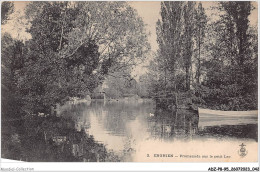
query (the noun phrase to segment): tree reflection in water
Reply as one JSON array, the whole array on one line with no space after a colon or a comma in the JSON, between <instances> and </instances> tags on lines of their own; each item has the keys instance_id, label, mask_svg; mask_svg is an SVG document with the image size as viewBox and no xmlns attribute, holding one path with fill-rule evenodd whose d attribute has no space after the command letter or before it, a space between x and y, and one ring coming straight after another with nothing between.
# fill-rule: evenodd
<instances>
[{"instance_id":1,"label":"tree reflection in water","mask_svg":"<svg viewBox=\"0 0 260 172\"><path fill-rule=\"evenodd\" d=\"M120 161L119 157L118 157L112 152L108 152L103 144L98 143L94 141L93 136L89 136L83 129L79 130L75 129L76 123L73 117L68 117L64 116L60 117L53 116L43 117L34 116L28 119L10 124L5 123L4 127L2 127L2 156L3 158L34 162L43 162L47 161L54 162L71 162L78 161L76 162L87 161L95 162L110 161ZM11 135L8 134L8 130L13 129L16 123L20 124L16 130L15 134ZM72 111L77 113L80 111Z\"/></svg>"},{"instance_id":2,"label":"tree reflection in water","mask_svg":"<svg viewBox=\"0 0 260 172\"><path fill-rule=\"evenodd\" d=\"M25 161L67 161L71 162L76 161L80 162L83 161L110 161L114 162L123 161L133 161L132 155L138 152L138 148L144 143L154 143L159 140L162 143L172 143L180 141L188 142L194 140L201 141L210 138L219 139L226 138L228 139L233 137L238 139L245 138L257 140L257 125L219 125L199 127L199 118L198 114L188 110L167 111L160 109L156 109L152 101L134 102L125 101L111 102L98 101L94 100L89 103L67 104L59 108L59 115L43 117L34 116L23 121L2 122L2 158L15 159ZM9 133L16 133L11 135Z\"/></svg>"},{"instance_id":3,"label":"tree reflection in water","mask_svg":"<svg viewBox=\"0 0 260 172\"><path fill-rule=\"evenodd\" d=\"M191 112L187 110L169 111L165 111L161 109L158 109L155 111L155 115L148 120L149 127L148 128L154 138L158 138L166 140L173 140L174 138L183 139L189 139L193 136L198 133L198 115Z\"/></svg>"}]
</instances>

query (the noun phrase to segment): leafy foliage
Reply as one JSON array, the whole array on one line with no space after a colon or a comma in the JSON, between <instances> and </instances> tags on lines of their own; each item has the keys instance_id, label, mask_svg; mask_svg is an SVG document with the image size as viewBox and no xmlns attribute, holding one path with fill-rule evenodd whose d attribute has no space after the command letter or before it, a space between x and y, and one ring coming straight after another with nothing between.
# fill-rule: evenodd
<instances>
[{"instance_id":1,"label":"leafy foliage","mask_svg":"<svg viewBox=\"0 0 260 172\"><path fill-rule=\"evenodd\" d=\"M253 31L249 32L249 22L248 17L252 9L250 2L222 2L218 5L220 10L224 11L224 14L220 16L220 20L214 23L213 22L214 28L213 33L215 33L215 43L209 47L212 53L211 53L213 57L203 64L207 70L206 78L204 84L206 86L213 92L208 97L207 101L211 104L215 101L217 105L222 106L221 108L228 109L239 110L256 109L257 99L256 100L257 90L257 70L251 71L250 72L246 69L257 69L257 59L256 54L252 50L254 46L251 41L252 34L256 34Z\"/></svg>"},{"instance_id":2,"label":"leafy foliage","mask_svg":"<svg viewBox=\"0 0 260 172\"><path fill-rule=\"evenodd\" d=\"M213 21L207 22L209 20L201 3L187 2L161 2L161 15L162 19L157 22L157 38L159 46L158 54L155 55L155 59L151 62L148 76L151 83L148 87L151 94L156 93L166 95L170 92L177 94L180 98L187 93L186 100L191 99L194 104L209 107L214 109L231 110L240 110L257 109L257 103L257 33L250 27L248 18L253 8L250 2L219 2L217 9L220 13Z\"/></svg>"},{"instance_id":3,"label":"leafy foliage","mask_svg":"<svg viewBox=\"0 0 260 172\"><path fill-rule=\"evenodd\" d=\"M110 152L106 152L103 145L94 142L93 138L82 131L77 133L73 128L75 125L72 120L65 120L54 116L53 109L57 104L62 105L71 97L78 97L83 98L92 93L104 80L109 74L117 72L127 71L126 78L131 80L125 83L125 90L132 88L136 81L130 77L130 69L145 58L150 48L147 39L147 35L143 21L138 15L136 11L125 2L44 2L30 2L26 7L25 13L27 21L29 27L27 31L31 35L31 39L25 42L14 40L11 36L6 34L2 35L1 54L2 64L2 116L4 120L5 131L3 144L5 149L4 157L17 157L17 151L24 161L33 161L34 159L23 159L23 154L26 158L35 156L36 159L44 161L48 160L61 161L98 161L97 158L101 161L119 161L118 157ZM71 159L71 147L75 146L75 137L77 137L76 142L84 140L81 145L85 148L84 157L77 159ZM51 138L54 135L64 135L64 133L69 133L69 144L62 145L62 147L57 147ZM2 22L6 22L13 9L13 3L5 2L2 5ZM47 117L38 117L37 114L51 114ZM95 150L95 156L93 156L91 150ZM30 147L32 144L40 147ZM9 121L16 121L9 125ZM63 147L65 151L60 152ZM66 132L61 130L65 128ZM9 152L6 150L15 150Z\"/></svg>"},{"instance_id":4,"label":"leafy foliage","mask_svg":"<svg viewBox=\"0 0 260 172\"><path fill-rule=\"evenodd\" d=\"M24 46L24 44L20 41L12 39L10 35L6 33L2 35L1 46L2 51L1 52L1 65L2 67L1 72L2 78L1 82L2 96L2 102L1 100L2 108L2 115L3 119L8 118L15 118L19 117L20 113L19 108L21 108L22 103L21 100L21 96L17 89L17 85L19 81L19 72L23 67L23 58L22 53Z\"/></svg>"},{"instance_id":5,"label":"leafy foliage","mask_svg":"<svg viewBox=\"0 0 260 172\"><path fill-rule=\"evenodd\" d=\"M26 8L26 15L30 25L28 31L33 38L26 42L26 50L23 55L24 61L24 67L20 73L20 79L18 83L18 87L23 96L24 106L25 111L31 114L39 112L44 112L49 113L52 106L58 103L62 104L70 97L83 97L91 93L96 87L102 83L106 75L111 72L126 70L137 63L139 59L145 58L145 53L149 50L149 46L143 22L136 12L126 2L31 2Z\"/></svg>"},{"instance_id":6,"label":"leafy foliage","mask_svg":"<svg viewBox=\"0 0 260 172\"><path fill-rule=\"evenodd\" d=\"M14 6L13 2L5 1L3 3L2 1L1 8L1 24L5 24L10 18L10 13L11 15L14 11Z\"/></svg>"}]
</instances>

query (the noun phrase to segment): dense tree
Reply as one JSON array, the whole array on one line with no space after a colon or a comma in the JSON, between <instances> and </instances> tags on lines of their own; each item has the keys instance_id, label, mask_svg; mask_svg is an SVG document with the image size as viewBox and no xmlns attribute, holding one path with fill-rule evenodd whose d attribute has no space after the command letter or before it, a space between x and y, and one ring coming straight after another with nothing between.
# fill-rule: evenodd
<instances>
[{"instance_id":1,"label":"dense tree","mask_svg":"<svg viewBox=\"0 0 260 172\"><path fill-rule=\"evenodd\" d=\"M166 3L161 3L161 15L162 19L157 22L157 39L159 46L158 54L150 64L157 67L150 68L148 76L157 75L157 79L151 77L151 86L154 93L160 92L167 96L166 92L174 92L190 102L215 109L230 110L239 110L256 109L257 105L257 49L256 45L257 39L257 35L253 28L250 27L248 18L253 8L250 2L219 2L216 9L219 13L208 22L208 18L201 3L187 2L168 2Z\"/></svg>"},{"instance_id":2,"label":"dense tree","mask_svg":"<svg viewBox=\"0 0 260 172\"><path fill-rule=\"evenodd\" d=\"M128 71L124 89L128 91L136 88L136 81L130 76L129 71L133 66L145 58L146 54L150 47L147 41L147 35L143 21L137 14L138 13L125 2L30 2L27 6L25 12L27 22L29 27L27 31L32 38L27 41L21 41L13 39L10 35L3 34L1 42L2 90L2 114L4 135L2 144L5 149L3 155L8 158L16 157L18 151L26 151L30 148L31 143L37 142L45 151L33 150L33 154L43 154L48 155L50 148L45 146L50 143L52 148L53 142L53 135L63 135L65 131L60 132L56 132L60 127L64 128L63 123L67 126L72 124L72 129L75 124L59 121L65 119L49 115L52 111L52 107L58 104L62 105L70 97L82 97L90 94L97 86L102 84L104 78L117 72L121 72ZM12 2L8 10L4 9L2 3L2 22L5 22L12 11ZM97 147L92 138L86 135L87 146L85 150L92 150ZM105 158L98 152L100 160ZM71 156L68 150L64 156ZM56 155L59 160L60 148ZM87 159L90 156L90 152L86 152ZM38 116L43 113L47 116Z\"/></svg>"},{"instance_id":3,"label":"dense tree","mask_svg":"<svg viewBox=\"0 0 260 172\"><path fill-rule=\"evenodd\" d=\"M10 18L10 16L14 11L14 6L13 2L4 1L3 3L2 1L1 8L1 24L5 24Z\"/></svg>"},{"instance_id":4,"label":"dense tree","mask_svg":"<svg viewBox=\"0 0 260 172\"><path fill-rule=\"evenodd\" d=\"M157 37L159 45L159 58L162 58L164 69L164 91L166 91L168 87L172 87L170 86L176 87L175 83L175 79L178 67L177 66L177 62L180 58L181 48L180 44L182 43L178 40L180 40L182 28L182 20L183 2L162 2L161 5L161 12L162 20L157 22ZM167 80L171 83L167 87ZM167 78L168 75L168 80Z\"/></svg>"},{"instance_id":5,"label":"dense tree","mask_svg":"<svg viewBox=\"0 0 260 172\"><path fill-rule=\"evenodd\" d=\"M92 92L98 85L102 84L105 76L110 73L123 71L130 68L145 58L145 54L150 48L147 42L147 34L144 28L144 24L142 20L132 8L125 2L32 2L27 5L25 14L30 26L28 30L32 38L25 43L25 47L23 53L23 68L18 72L19 78L17 85L19 91L22 95L24 104L23 110L27 113L32 114L39 112L50 113L50 107L58 103L63 103L70 97L74 96L81 97Z\"/></svg>"},{"instance_id":6,"label":"dense tree","mask_svg":"<svg viewBox=\"0 0 260 172\"><path fill-rule=\"evenodd\" d=\"M164 80L165 85L164 86L165 93L170 90L175 92L187 90L190 90L190 88L192 77L192 63L194 54L194 35L197 28L197 23L196 19L197 15L194 2L161 2L161 13L162 19L157 22L157 41L159 45L158 56L157 58L161 58L163 62L157 65L164 71Z\"/></svg>"},{"instance_id":7,"label":"dense tree","mask_svg":"<svg viewBox=\"0 0 260 172\"><path fill-rule=\"evenodd\" d=\"M183 45L182 44L183 50L182 48L183 54L182 52L183 57L185 73L186 89L187 91L190 90L191 75L192 65L193 47L193 40L195 25L195 3L190 1L185 4L183 8L183 22L184 30L182 35Z\"/></svg>"},{"instance_id":8,"label":"dense tree","mask_svg":"<svg viewBox=\"0 0 260 172\"><path fill-rule=\"evenodd\" d=\"M198 3L198 7L195 10L195 22L196 22L194 31L195 43L195 50L196 52L195 59L194 63L196 64L196 68L195 79L197 84L200 84L201 79L202 67L202 61L204 60L202 55L205 54L203 50L205 49L203 45L204 45L205 34L206 31L207 17L205 13L205 9L202 6L202 2Z\"/></svg>"},{"instance_id":9,"label":"dense tree","mask_svg":"<svg viewBox=\"0 0 260 172\"><path fill-rule=\"evenodd\" d=\"M1 103L2 103L2 118L11 117L13 118L19 116L20 114L19 108L21 107L21 97L18 91L17 85L18 83L19 77L18 72L22 69L24 64L23 57L23 51L24 45L21 41L17 40L15 40L8 34L6 33L2 35L1 44L1 67L2 65L1 71L1 75L2 75L1 79L2 99Z\"/></svg>"},{"instance_id":10,"label":"dense tree","mask_svg":"<svg viewBox=\"0 0 260 172\"><path fill-rule=\"evenodd\" d=\"M114 72L113 74L109 74L106 78L104 82L105 88L102 90L105 91L107 96L110 98L121 98L125 96L125 95L134 94L138 94L139 89L139 85L135 79L131 76L130 72L126 70L127 71L121 72Z\"/></svg>"},{"instance_id":11,"label":"dense tree","mask_svg":"<svg viewBox=\"0 0 260 172\"><path fill-rule=\"evenodd\" d=\"M213 35L215 40L214 44L210 45L209 48L211 52L212 58L208 59L208 61L204 63L207 69L205 84L209 90L208 99L206 99L209 104L215 102L224 109L233 109L237 110L246 109L255 109L257 101L256 97L257 93L256 85L257 81L257 73L256 66L257 56L252 50L254 46L252 43L254 33L249 30L249 22L248 17L251 13L252 7L249 2L219 2L219 8L222 12L220 19L213 23Z\"/></svg>"}]
</instances>

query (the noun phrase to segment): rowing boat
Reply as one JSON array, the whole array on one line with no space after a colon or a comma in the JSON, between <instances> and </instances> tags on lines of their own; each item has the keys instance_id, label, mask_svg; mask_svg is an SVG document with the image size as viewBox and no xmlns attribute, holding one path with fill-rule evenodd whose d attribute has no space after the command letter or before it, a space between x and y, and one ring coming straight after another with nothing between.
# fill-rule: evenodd
<instances>
[{"instance_id":1,"label":"rowing boat","mask_svg":"<svg viewBox=\"0 0 260 172\"><path fill-rule=\"evenodd\" d=\"M206 109L198 108L198 111L199 115L216 115L220 116L235 117L247 117L252 116L253 118L253 116L257 117L258 113L258 110L248 111L224 111L216 110Z\"/></svg>"},{"instance_id":2,"label":"rowing boat","mask_svg":"<svg viewBox=\"0 0 260 172\"><path fill-rule=\"evenodd\" d=\"M248 111L225 111L206 109L198 108L199 120L199 127L205 128L203 127L207 126L211 126L230 125L240 125L253 124L257 124L258 112L258 110Z\"/></svg>"}]
</instances>

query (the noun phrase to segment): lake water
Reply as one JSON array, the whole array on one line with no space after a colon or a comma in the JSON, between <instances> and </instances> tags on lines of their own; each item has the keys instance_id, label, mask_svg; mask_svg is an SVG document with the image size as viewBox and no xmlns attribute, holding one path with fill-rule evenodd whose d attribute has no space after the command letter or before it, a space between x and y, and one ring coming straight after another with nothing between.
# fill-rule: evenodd
<instances>
[{"instance_id":1,"label":"lake water","mask_svg":"<svg viewBox=\"0 0 260 172\"><path fill-rule=\"evenodd\" d=\"M200 126L198 114L187 110L183 110L175 112L168 112L160 110L156 110L152 100L130 101L113 101L93 100L90 102L75 104L68 104L64 107L62 115L67 116L71 116L76 123L76 128L78 131L83 130L89 135L93 136L96 142L104 144L107 149L114 152L120 157L122 161L147 162L175 162L212 161L216 162L223 161L257 161L257 123L236 125L221 125L221 120L215 125L211 121L209 126ZM242 143L246 145L247 156L241 158L239 151ZM208 121L212 120L209 117Z\"/></svg>"}]
</instances>

